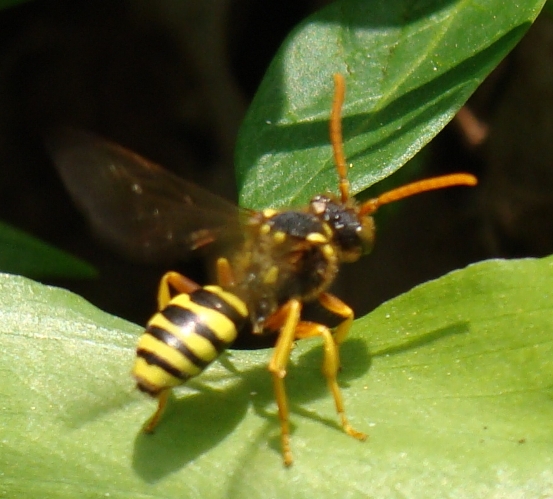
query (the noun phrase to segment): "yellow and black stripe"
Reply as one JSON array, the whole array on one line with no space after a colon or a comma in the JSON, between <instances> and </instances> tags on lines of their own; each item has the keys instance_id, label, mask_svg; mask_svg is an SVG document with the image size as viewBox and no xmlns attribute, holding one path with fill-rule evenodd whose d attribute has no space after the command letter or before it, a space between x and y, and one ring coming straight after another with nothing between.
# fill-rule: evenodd
<instances>
[{"instance_id":1,"label":"yellow and black stripe","mask_svg":"<svg viewBox=\"0 0 553 499\"><path fill-rule=\"evenodd\" d=\"M190 378L199 374L227 348L233 343L240 331L249 324L247 308L243 301L233 294L222 290L219 286L206 286L196 290L189 294L180 294L174 297L164 309L154 315L147 326L137 345L137 356L132 373L140 390L154 396L165 390L181 384Z\"/></svg>"}]
</instances>

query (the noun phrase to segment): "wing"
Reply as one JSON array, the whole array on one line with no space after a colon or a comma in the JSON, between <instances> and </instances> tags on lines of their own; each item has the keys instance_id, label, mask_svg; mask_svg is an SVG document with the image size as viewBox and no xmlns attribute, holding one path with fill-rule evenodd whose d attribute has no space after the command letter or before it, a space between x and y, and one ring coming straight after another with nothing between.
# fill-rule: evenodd
<instances>
[{"instance_id":1,"label":"wing","mask_svg":"<svg viewBox=\"0 0 553 499\"><path fill-rule=\"evenodd\" d=\"M223 236L240 233L240 209L231 203L175 175L155 164L116 144L89 133L73 130L64 130L49 138L47 142L57 170L74 201L87 217L98 234L117 250L131 257L146 261L181 258L191 250L209 243Z\"/></svg>"}]
</instances>

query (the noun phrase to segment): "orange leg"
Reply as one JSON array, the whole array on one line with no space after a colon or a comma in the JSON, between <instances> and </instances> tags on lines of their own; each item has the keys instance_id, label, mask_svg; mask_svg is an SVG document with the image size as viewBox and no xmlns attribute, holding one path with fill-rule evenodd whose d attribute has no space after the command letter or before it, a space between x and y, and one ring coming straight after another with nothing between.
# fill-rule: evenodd
<instances>
[{"instance_id":1,"label":"orange leg","mask_svg":"<svg viewBox=\"0 0 553 499\"><path fill-rule=\"evenodd\" d=\"M302 321L297 325L296 330L295 338L298 339L310 338L318 336L322 337L324 344L324 357L322 371L327 381L328 386L333 396L337 413L344 431L349 435L359 440L365 440L367 435L354 429L350 424L346 416L341 392L337 382L337 374L340 367L339 350L332 333L328 327L318 323Z\"/></svg>"},{"instance_id":2,"label":"orange leg","mask_svg":"<svg viewBox=\"0 0 553 499\"><path fill-rule=\"evenodd\" d=\"M161 310L165 308L171 299L171 288L179 294L184 293L188 294L201 287L197 283L175 271L169 271L162 276L158 290L158 310Z\"/></svg>"},{"instance_id":3,"label":"orange leg","mask_svg":"<svg viewBox=\"0 0 553 499\"><path fill-rule=\"evenodd\" d=\"M354 314L352 309L338 298L330 293L321 293L318 299L321 305L332 313L344 319L335 329L333 336L336 344L341 344L345 339L350 329L353 322Z\"/></svg>"},{"instance_id":4,"label":"orange leg","mask_svg":"<svg viewBox=\"0 0 553 499\"><path fill-rule=\"evenodd\" d=\"M269 364L269 370L272 375L281 426L281 444L284 464L287 466L291 465L293 460L290 445L289 413L287 396L284 383L284 379L286 375L286 369L295 338L296 327L299 321L302 306L300 301L296 299L292 299L285 304L272 316L268 320L271 329L280 329L280 331L273 355Z\"/></svg>"},{"instance_id":5,"label":"orange leg","mask_svg":"<svg viewBox=\"0 0 553 499\"><path fill-rule=\"evenodd\" d=\"M235 285L235 277L229 262L227 258L222 257L217 260L216 264L217 268L217 281L220 286L224 288L228 288Z\"/></svg>"},{"instance_id":6,"label":"orange leg","mask_svg":"<svg viewBox=\"0 0 553 499\"><path fill-rule=\"evenodd\" d=\"M146 433L152 433L159 422L165 410L169 396L171 392L171 389L166 389L161 392L158 397L158 406L155 412L145 424L142 430Z\"/></svg>"},{"instance_id":7,"label":"orange leg","mask_svg":"<svg viewBox=\"0 0 553 499\"><path fill-rule=\"evenodd\" d=\"M175 271L169 271L162 276L158 290L158 310L163 310L167 305L171 299L173 290L177 293L190 293L201 287L197 283ZM151 433L157 425L162 416L167 404L171 389L165 389L158 396L158 405L156 411L143 427L143 431L147 433Z\"/></svg>"}]
</instances>

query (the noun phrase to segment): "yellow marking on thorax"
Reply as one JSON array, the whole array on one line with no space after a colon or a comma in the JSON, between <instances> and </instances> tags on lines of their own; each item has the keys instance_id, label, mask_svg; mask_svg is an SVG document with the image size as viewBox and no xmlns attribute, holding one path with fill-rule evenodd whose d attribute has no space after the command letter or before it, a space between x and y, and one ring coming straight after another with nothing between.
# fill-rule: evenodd
<instances>
[{"instance_id":1,"label":"yellow marking on thorax","mask_svg":"<svg viewBox=\"0 0 553 499\"><path fill-rule=\"evenodd\" d=\"M326 235L328 240L331 240L333 237L334 233L332 227L327 223L323 223L323 229Z\"/></svg>"},{"instance_id":2,"label":"yellow marking on thorax","mask_svg":"<svg viewBox=\"0 0 553 499\"><path fill-rule=\"evenodd\" d=\"M313 233L309 233L306 237L306 240L309 242L319 244L323 244L328 243L328 239L323 234L316 232L311 232Z\"/></svg>"},{"instance_id":3,"label":"yellow marking on thorax","mask_svg":"<svg viewBox=\"0 0 553 499\"><path fill-rule=\"evenodd\" d=\"M279 273L279 268L275 265L274 265L270 267L270 269L264 274L263 278L263 282L266 284L273 284L277 281Z\"/></svg>"},{"instance_id":4,"label":"yellow marking on thorax","mask_svg":"<svg viewBox=\"0 0 553 499\"><path fill-rule=\"evenodd\" d=\"M326 244L322 247L322 251L324 255L327 259L332 259L334 256L335 258L336 253L334 249L331 244Z\"/></svg>"},{"instance_id":5,"label":"yellow marking on thorax","mask_svg":"<svg viewBox=\"0 0 553 499\"><path fill-rule=\"evenodd\" d=\"M277 231L273 233L273 239L276 244L281 244L286 241L287 237L287 233L281 231Z\"/></svg>"},{"instance_id":6,"label":"yellow marking on thorax","mask_svg":"<svg viewBox=\"0 0 553 499\"><path fill-rule=\"evenodd\" d=\"M262 212L263 216L268 219L274 217L278 212L278 210L270 208L266 209L265 208Z\"/></svg>"}]
</instances>

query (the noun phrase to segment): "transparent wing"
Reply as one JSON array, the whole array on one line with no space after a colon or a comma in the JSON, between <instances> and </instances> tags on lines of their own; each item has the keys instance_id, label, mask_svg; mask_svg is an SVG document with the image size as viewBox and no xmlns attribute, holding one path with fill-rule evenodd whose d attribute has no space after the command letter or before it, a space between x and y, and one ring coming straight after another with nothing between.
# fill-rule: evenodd
<instances>
[{"instance_id":1,"label":"transparent wing","mask_svg":"<svg viewBox=\"0 0 553 499\"><path fill-rule=\"evenodd\" d=\"M237 236L240 232L240 215L246 211L196 185L186 181L155 164L120 146L89 133L75 130L64 130L50 137L47 143L58 171L67 189L78 206L88 218L97 233L119 252L146 261L181 258L190 251L225 236Z\"/></svg>"}]
</instances>

